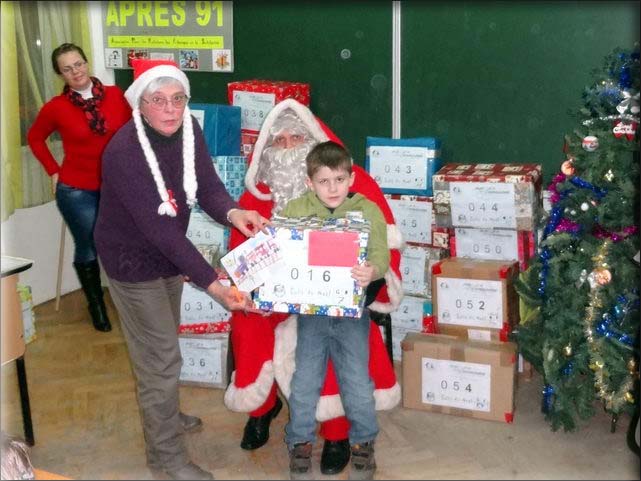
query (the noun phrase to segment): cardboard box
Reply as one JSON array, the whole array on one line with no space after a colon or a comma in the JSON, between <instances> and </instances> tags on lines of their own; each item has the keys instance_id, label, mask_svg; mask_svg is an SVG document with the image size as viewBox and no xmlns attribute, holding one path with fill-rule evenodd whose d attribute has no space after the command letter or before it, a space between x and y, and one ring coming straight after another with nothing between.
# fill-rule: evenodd
<instances>
[{"instance_id":1,"label":"cardboard box","mask_svg":"<svg viewBox=\"0 0 641 481\"><path fill-rule=\"evenodd\" d=\"M237 156L241 155L241 108L235 106L215 104L194 103L188 105L192 114L198 121L203 132L209 152L211 156Z\"/></svg>"},{"instance_id":2,"label":"cardboard box","mask_svg":"<svg viewBox=\"0 0 641 481\"><path fill-rule=\"evenodd\" d=\"M503 228L525 231L534 231L537 226L541 208L541 166L537 164L467 164L449 163L442 167L433 177L433 187L435 222L438 227Z\"/></svg>"},{"instance_id":3,"label":"cardboard box","mask_svg":"<svg viewBox=\"0 0 641 481\"><path fill-rule=\"evenodd\" d=\"M254 296L254 303L257 308L266 311L352 317L361 317L363 308L364 291L351 276L351 268L366 258L367 246L369 235L369 223L361 218L333 218L321 219L316 217L286 218L275 216L272 220L276 240L285 254L282 263L265 279L265 283L256 290Z\"/></svg>"},{"instance_id":4,"label":"cardboard box","mask_svg":"<svg viewBox=\"0 0 641 481\"><path fill-rule=\"evenodd\" d=\"M525 271L531 259L536 256L536 246L535 233L531 231L517 231L513 229L486 229L464 228L453 228L449 240L450 256L480 260L490 260L519 261L520 271Z\"/></svg>"},{"instance_id":5,"label":"cardboard box","mask_svg":"<svg viewBox=\"0 0 641 481\"><path fill-rule=\"evenodd\" d=\"M449 250L433 247L406 245L401 253L400 269L402 276L402 284L403 292L408 295L424 297L428 299L432 299L432 266L439 261L445 258L449 257Z\"/></svg>"},{"instance_id":6,"label":"cardboard box","mask_svg":"<svg viewBox=\"0 0 641 481\"><path fill-rule=\"evenodd\" d=\"M479 341L465 341L459 338L435 334L408 333L402 343L402 388L403 406L407 408L474 418L478 419L511 423L514 417L515 382L516 370L516 344L509 342L503 343Z\"/></svg>"},{"instance_id":7,"label":"cardboard box","mask_svg":"<svg viewBox=\"0 0 641 481\"><path fill-rule=\"evenodd\" d=\"M384 193L424 196L432 196L432 175L441 168L442 162L440 155L440 149L441 143L439 139L428 137L397 139L373 137L366 137L366 156L365 163L366 169L379 185Z\"/></svg>"},{"instance_id":8,"label":"cardboard box","mask_svg":"<svg viewBox=\"0 0 641 481\"><path fill-rule=\"evenodd\" d=\"M276 104L288 98L293 98L305 106L309 106L310 100L310 85L306 83L253 79L228 83L228 100L230 105L241 107L241 131L258 134L266 116Z\"/></svg>"},{"instance_id":9,"label":"cardboard box","mask_svg":"<svg viewBox=\"0 0 641 481\"><path fill-rule=\"evenodd\" d=\"M184 286L181 301L181 309L179 331L180 334L187 333L197 334L230 332L231 328L230 324L231 312L227 310L217 302L205 291L197 287L193 283L186 282Z\"/></svg>"},{"instance_id":10,"label":"cardboard box","mask_svg":"<svg viewBox=\"0 0 641 481\"><path fill-rule=\"evenodd\" d=\"M432 236L433 218L432 197L394 194L383 194L393 214L395 222L403 237L403 241L407 244L411 245L432 246L433 241Z\"/></svg>"},{"instance_id":11,"label":"cardboard box","mask_svg":"<svg viewBox=\"0 0 641 481\"><path fill-rule=\"evenodd\" d=\"M439 333L455 335L466 339L507 341L509 334L519 319L518 298L514 284L519 272L517 263L508 261L489 261L458 258L448 258L432 266L433 307Z\"/></svg>"},{"instance_id":12,"label":"cardboard box","mask_svg":"<svg viewBox=\"0 0 641 481\"><path fill-rule=\"evenodd\" d=\"M193 385L205 387L226 389L228 383L227 366L227 358L229 333L221 334L204 334L200 335L182 334L178 337L180 349L183 360L179 381L182 385Z\"/></svg>"}]
</instances>

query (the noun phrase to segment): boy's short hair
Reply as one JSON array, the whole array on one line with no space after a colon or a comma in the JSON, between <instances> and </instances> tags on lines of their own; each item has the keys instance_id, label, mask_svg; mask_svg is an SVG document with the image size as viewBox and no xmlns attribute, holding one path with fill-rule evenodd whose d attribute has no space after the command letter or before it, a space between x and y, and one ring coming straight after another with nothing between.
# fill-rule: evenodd
<instances>
[{"instance_id":1,"label":"boy's short hair","mask_svg":"<svg viewBox=\"0 0 641 481\"><path fill-rule=\"evenodd\" d=\"M328 141L317 144L306 157L307 175L311 179L318 170L323 167L328 167L332 170L345 170L351 174L352 172L352 160L351 155L347 149L334 141Z\"/></svg>"}]
</instances>

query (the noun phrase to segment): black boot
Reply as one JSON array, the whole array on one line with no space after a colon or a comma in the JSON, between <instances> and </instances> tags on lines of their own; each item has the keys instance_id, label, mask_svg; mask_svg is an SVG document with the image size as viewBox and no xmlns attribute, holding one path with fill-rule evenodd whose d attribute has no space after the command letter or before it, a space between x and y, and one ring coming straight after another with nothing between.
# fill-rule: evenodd
<instances>
[{"instance_id":1,"label":"black boot","mask_svg":"<svg viewBox=\"0 0 641 481\"><path fill-rule=\"evenodd\" d=\"M75 269L88 303L88 307L95 330L106 332L111 331L111 325L107 315L107 310L104 301L104 295L101 284L99 263L96 260L85 263L73 263Z\"/></svg>"},{"instance_id":2,"label":"black boot","mask_svg":"<svg viewBox=\"0 0 641 481\"><path fill-rule=\"evenodd\" d=\"M322 474L333 475L342 472L349 462L351 454L349 440L347 439L336 441L325 440L322 452L320 466Z\"/></svg>"},{"instance_id":3,"label":"black boot","mask_svg":"<svg viewBox=\"0 0 641 481\"><path fill-rule=\"evenodd\" d=\"M281 400L277 396L275 406L268 412L262 416L254 417L250 417L245 427L243 438L240 445L242 449L249 450L257 449L264 445L269 440L269 429L271 422L279 413L283 405Z\"/></svg>"}]
</instances>

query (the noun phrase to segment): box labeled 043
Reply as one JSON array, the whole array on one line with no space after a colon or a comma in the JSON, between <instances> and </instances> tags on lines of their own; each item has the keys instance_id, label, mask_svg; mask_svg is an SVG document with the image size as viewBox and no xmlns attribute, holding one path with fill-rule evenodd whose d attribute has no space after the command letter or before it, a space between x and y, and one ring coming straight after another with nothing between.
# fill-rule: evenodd
<instances>
[{"instance_id":1,"label":"box labeled 043","mask_svg":"<svg viewBox=\"0 0 641 481\"><path fill-rule=\"evenodd\" d=\"M497 261L475 260L463 258L449 258L435 264L432 268L433 305L438 333L453 335L467 339L507 341L510 333L519 320L518 297L513 284L518 274L518 263L509 261Z\"/></svg>"},{"instance_id":2,"label":"box labeled 043","mask_svg":"<svg viewBox=\"0 0 641 481\"><path fill-rule=\"evenodd\" d=\"M456 415L478 419L511 423L514 416L514 402L516 367L516 344L509 342L468 341L452 336L436 334L408 333L402 343L402 388L403 407L438 413Z\"/></svg>"}]
</instances>

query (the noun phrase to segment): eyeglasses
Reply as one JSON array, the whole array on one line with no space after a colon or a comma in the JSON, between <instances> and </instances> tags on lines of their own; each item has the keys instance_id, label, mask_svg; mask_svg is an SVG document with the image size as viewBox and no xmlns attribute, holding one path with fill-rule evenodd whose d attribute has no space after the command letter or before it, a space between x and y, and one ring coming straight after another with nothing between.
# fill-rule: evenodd
<instances>
[{"instance_id":1,"label":"eyeglasses","mask_svg":"<svg viewBox=\"0 0 641 481\"><path fill-rule=\"evenodd\" d=\"M64 67L60 69L63 74L69 74L76 70L80 70L80 69L84 68L87 63L87 62L83 61L79 61L69 66Z\"/></svg>"},{"instance_id":2,"label":"eyeglasses","mask_svg":"<svg viewBox=\"0 0 641 481\"><path fill-rule=\"evenodd\" d=\"M176 108L181 108L186 105L190 98L189 96L182 94L178 94L168 99L166 97L158 96L154 96L149 100L141 97L141 100L148 104L150 104L153 109L158 111L162 110L166 107L168 102L171 101L172 105Z\"/></svg>"}]
</instances>

